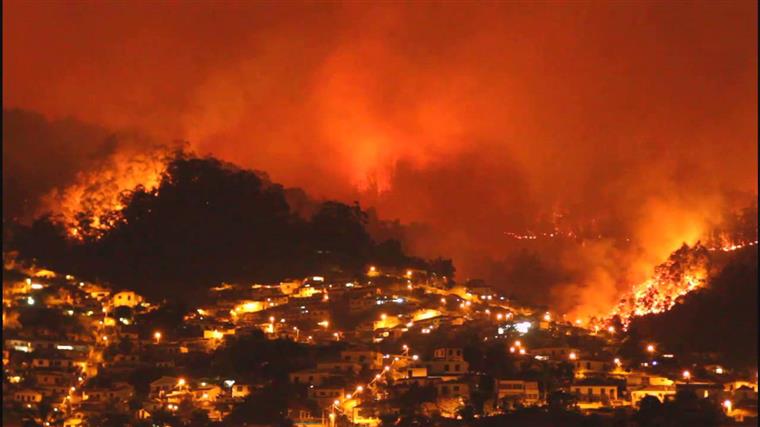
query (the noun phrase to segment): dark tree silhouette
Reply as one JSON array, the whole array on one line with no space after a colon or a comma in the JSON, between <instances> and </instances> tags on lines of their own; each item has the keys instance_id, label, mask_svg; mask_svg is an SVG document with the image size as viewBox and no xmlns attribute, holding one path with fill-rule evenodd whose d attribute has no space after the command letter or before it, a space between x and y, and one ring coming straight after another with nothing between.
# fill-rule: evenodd
<instances>
[{"instance_id":1,"label":"dark tree silhouette","mask_svg":"<svg viewBox=\"0 0 760 427\"><path fill-rule=\"evenodd\" d=\"M411 266L428 267L439 274L451 277L455 270L450 260L439 259L429 262L405 256L398 241L389 240L376 245L367 231L367 215L358 204L350 205L329 201L319 204L307 203L313 215L307 220L301 216L305 208L299 205L292 210L287 200L298 200L293 190L285 190L262 173L242 170L212 158L197 158L178 151L169 163L158 188L153 192L140 187L122 195L124 208L121 214L98 219L114 224L113 228L80 241L67 240L63 228L55 218L43 217L27 227L19 226L8 245L18 250L21 260L37 260L41 264L85 278L108 282L122 288L131 288L149 297L193 300L200 298L208 287L223 282L277 281L289 277L302 277L320 272L335 272L354 276L362 274L368 262L378 260L391 267L403 268ZM95 221L92 213L85 211L78 215L79 225L86 228Z\"/></svg>"}]
</instances>

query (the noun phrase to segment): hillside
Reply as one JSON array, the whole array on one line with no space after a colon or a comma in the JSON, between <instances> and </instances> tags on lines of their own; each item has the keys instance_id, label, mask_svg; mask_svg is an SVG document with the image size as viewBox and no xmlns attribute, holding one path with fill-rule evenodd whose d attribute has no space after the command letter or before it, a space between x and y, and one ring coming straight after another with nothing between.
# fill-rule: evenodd
<instances>
[{"instance_id":1,"label":"hillside","mask_svg":"<svg viewBox=\"0 0 760 427\"><path fill-rule=\"evenodd\" d=\"M358 206L329 201L318 203L308 217L304 217L303 206L291 206L294 197L281 186L271 182L262 174L236 168L212 158L200 158L178 153L170 163L157 189L151 191L140 187L122 197L123 210L104 217L91 212L80 212L75 235L55 218L42 217L28 227L18 226L4 249L18 251L22 259L81 277L113 284L116 288L132 288L150 297L163 298L178 295L184 297L222 282L245 283L296 278L319 274L350 278L363 273L369 263L400 268L416 267L430 269L451 277L454 268L448 260L428 261L407 256L397 240L374 241L368 231L368 214ZM108 228L95 228L99 224L109 224Z\"/></svg>"},{"instance_id":2,"label":"hillside","mask_svg":"<svg viewBox=\"0 0 760 427\"><path fill-rule=\"evenodd\" d=\"M719 360L731 366L745 368L756 366L758 355L757 341L758 331L758 252L755 246L727 253L714 253L712 257L713 271L705 288L688 294L671 310L660 314L644 316L633 321L629 330L629 336L639 336L652 338L670 351L682 354L694 352L703 353L717 353Z\"/></svg>"}]
</instances>

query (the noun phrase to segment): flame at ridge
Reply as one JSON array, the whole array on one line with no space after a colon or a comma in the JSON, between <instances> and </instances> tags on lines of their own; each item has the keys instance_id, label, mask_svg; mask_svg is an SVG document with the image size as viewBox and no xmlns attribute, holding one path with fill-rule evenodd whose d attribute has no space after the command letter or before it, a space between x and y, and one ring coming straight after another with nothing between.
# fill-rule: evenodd
<instances>
[{"instance_id":1,"label":"flame at ridge","mask_svg":"<svg viewBox=\"0 0 760 427\"><path fill-rule=\"evenodd\" d=\"M626 330L633 318L653 314L663 313L671 309L678 303L680 298L698 289L703 288L708 282L709 252L730 252L757 245L758 241L743 240L734 242L730 241L726 236L723 236L708 247L698 243L691 247L685 245L676 251L663 263L656 267L653 276L645 281L634 286L626 297L622 298L606 319L601 323L608 323L617 315ZM592 319L592 326L596 324Z\"/></svg>"},{"instance_id":2,"label":"flame at ridge","mask_svg":"<svg viewBox=\"0 0 760 427\"><path fill-rule=\"evenodd\" d=\"M124 208L124 196L140 187L154 192L158 187L169 160L163 150L133 153L125 152L116 153L98 169L80 172L77 177L75 184L62 189L54 189L43 198L44 211L52 213L55 220L63 224L69 237L80 240L91 238L97 239L122 220L121 212Z\"/></svg>"}]
</instances>

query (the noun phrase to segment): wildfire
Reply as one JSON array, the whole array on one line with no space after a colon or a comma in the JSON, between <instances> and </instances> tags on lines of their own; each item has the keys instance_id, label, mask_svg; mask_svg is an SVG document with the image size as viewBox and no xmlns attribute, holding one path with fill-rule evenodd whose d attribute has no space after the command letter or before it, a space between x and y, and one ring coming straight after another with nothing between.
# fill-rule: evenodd
<instances>
[{"instance_id":1,"label":"wildfire","mask_svg":"<svg viewBox=\"0 0 760 427\"><path fill-rule=\"evenodd\" d=\"M43 197L45 210L52 213L54 218L63 224L72 239L100 238L106 230L111 228L121 220L121 212L124 208L124 196L139 187L152 191L157 189L167 165L167 157L164 149L137 153L120 152L115 154L99 169L80 172L77 177L76 183L63 189L57 189Z\"/></svg>"},{"instance_id":2,"label":"wildfire","mask_svg":"<svg viewBox=\"0 0 760 427\"><path fill-rule=\"evenodd\" d=\"M625 329L634 317L665 312L671 309L677 302L679 298L695 290L705 286L708 273L708 263L707 248L698 243L692 247L685 245L671 255L668 260L656 267L653 276L649 279L635 286L627 297L622 299L613 310L609 317L619 316Z\"/></svg>"},{"instance_id":3,"label":"wildfire","mask_svg":"<svg viewBox=\"0 0 760 427\"><path fill-rule=\"evenodd\" d=\"M724 242L718 246L710 247L709 250L711 251L715 251L730 252L757 245L759 241L755 240L754 241L730 242Z\"/></svg>"}]
</instances>

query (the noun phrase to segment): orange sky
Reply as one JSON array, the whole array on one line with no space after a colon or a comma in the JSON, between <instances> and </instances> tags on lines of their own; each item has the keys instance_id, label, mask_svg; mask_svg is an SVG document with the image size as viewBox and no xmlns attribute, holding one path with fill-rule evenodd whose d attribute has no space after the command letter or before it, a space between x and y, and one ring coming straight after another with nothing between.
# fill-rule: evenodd
<instances>
[{"instance_id":1,"label":"orange sky","mask_svg":"<svg viewBox=\"0 0 760 427\"><path fill-rule=\"evenodd\" d=\"M453 255L462 272L484 275L483 258L500 259L513 249L503 242L503 231L520 231L559 206L584 222L594 219L617 225L656 258L702 225L730 189L757 193L757 3L753 1L710 2L516 2L471 4L443 2L385 3L211 2L73 2L12 0L3 2L3 107L36 111L51 119L70 117L109 129L132 129L160 142L186 138L195 150L268 172L274 180L303 188L318 196L360 201L377 208L382 217L429 223L435 232L409 244L420 253Z\"/></svg>"}]
</instances>

